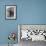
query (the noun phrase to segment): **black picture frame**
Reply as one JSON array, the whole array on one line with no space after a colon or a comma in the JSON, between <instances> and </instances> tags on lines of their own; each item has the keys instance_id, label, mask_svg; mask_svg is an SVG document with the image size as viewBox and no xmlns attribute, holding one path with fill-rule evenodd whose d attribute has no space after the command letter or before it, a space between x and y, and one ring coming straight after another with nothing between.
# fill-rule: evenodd
<instances>
[{"instance_id":1,"label":"black picture frame","mask_svg":"<svg viewBox=\"0 0 46 46\"><path fill-rule=\"evenodd\" d=\"M8 20L16 20L17 16L17 10L16 5L5 5L5 19ZM11 9L12 12L10 12Z\"/></svg>"}]
</instances>

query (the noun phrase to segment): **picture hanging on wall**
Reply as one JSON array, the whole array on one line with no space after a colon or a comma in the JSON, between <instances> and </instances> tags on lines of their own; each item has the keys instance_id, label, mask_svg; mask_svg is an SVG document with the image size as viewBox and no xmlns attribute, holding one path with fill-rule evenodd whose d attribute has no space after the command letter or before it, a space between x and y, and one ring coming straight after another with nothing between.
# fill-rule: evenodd
<instances>
[{"instance_id":1,"label":"picture hanging on wall","mask_svg":"<svg viewBox=\"0 0 46 46\"><path fill-rule=\"evenodd\" d=\"M6 19L11 20L15 20L16 18L16 5L6 5L6 6L5 10L6 8L5 15L6 13L5 17Z\"/></svg>"}]
</instances>

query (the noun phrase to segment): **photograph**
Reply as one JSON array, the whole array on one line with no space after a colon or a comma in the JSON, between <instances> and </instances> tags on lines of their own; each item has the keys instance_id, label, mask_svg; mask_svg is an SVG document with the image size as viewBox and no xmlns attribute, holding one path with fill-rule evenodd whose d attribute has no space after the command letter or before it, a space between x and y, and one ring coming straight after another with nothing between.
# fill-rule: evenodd
<instances>
[{"instance_id":1,"label":"photograph","mask_svg":"<svg viewBox=\"0 0 46 46\"><path fill-rule=\"evenodd\" d=\"M6 12L5 10L6 14L6 19L9 19L11 20L14 19L12 20L16 19L16 5L6 5Z\"/></svg>"}]
</instances>

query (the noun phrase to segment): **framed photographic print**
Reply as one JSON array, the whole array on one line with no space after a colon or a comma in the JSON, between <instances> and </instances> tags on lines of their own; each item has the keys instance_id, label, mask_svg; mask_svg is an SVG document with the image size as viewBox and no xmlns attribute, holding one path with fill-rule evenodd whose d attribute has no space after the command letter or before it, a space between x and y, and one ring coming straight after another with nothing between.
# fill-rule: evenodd
<instances>
[{"instance_id":1,"label":"framed photographic print","mask_svg":"<svg viewBox=\"0 0 46 46\"><path fill-rule=\"evenodd\" d=\"M15 20L16 18L16 5L6 5L6 6L5 10L6 8L5 15L6 13L5 18L11 20Z\"/></svg>"}]
</instances>

